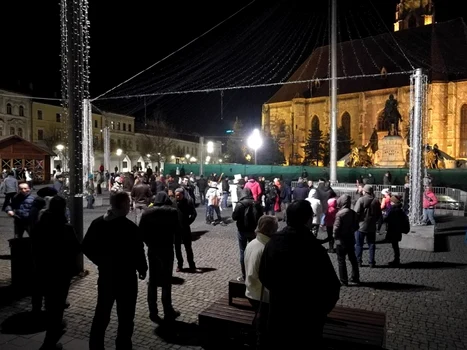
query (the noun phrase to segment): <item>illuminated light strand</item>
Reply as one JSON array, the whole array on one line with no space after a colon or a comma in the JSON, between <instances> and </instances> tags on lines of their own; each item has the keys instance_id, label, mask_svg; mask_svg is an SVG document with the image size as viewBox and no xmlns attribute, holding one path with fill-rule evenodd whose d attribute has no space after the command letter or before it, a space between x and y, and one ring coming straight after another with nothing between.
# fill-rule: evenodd
<instances>
[{"instance_id":1,"label":"illuminated light strand","mask_svg":"<svg viewBox=\"0 0 467 350\"><path fill-rule=\"evenodd\" d=\"M356 62L361 74L365 74L362 66L353 44L353 41L351 37L351 33L349 25L347 18L347 16L344 16L346 27L349 39L349 43L352 49Z\"/></svg>"},{"instance_id":2,"label":"illuminated light strand","mask_svg":"<svg viewBox=\"0 0 467 350\"><path fill-rule=\"evenodd\" d=\"M345 64L345 59L343 49L343 42L341 34L340 26L340 22L338 18L337 20L337 24L336 25L338 30L337 31L337 35L339 42L337 45L339 48L341 60L342 70L344 76L348 76L347 75Z\"/></svg>"},{"instance_id":3,"label":"illuminated light strand","mask_svg":"<svg viewBox=\"0 0 467 350\"><path fill-rule=\"evenodd\" d=\"M367 55L373 64L377 71L380 71L380 66L379 68L376 62L370 53L368 48L365 44L361 34L360 35L360 31L352 13L352 11L349 11L349 15L355 28L355 29L360 40L359 40L362 46L365 50L367 54Z\"/></svg>"},{"instance_id":4,"label":"illuminated light strand","mask_svg":"<svg viewBox=\"0 0 467 350\"><path fill-rule=\"evenodd\" d=\"M281 57L281 52L276 51L280 49L285 52L286 48L285 44L289 42L296 42L295 37L296 33L300 32L300 29L290 21L282 21L289 26L285 30L280 25L278 28L282 34L280 39L268 35L269 42L270 44L260 41L262 45L267 51L265 52L266 56L264 57L271 57L270 53L275 52L277 56ZM236 71L231 71L227 77L221 77L214 82L212 81L207 85L214 86L219 85L220 82L224 86L228 86L232 81L236 80L238 84L238 76L245 76L240 83L242 86L246 80L253 79L251 74L248 70L244 70L240 75L237 69ZM246 68L257 72L254 76L259 76L263 70L270 71L270 67L274 64L275 59L269 59L268 65L262 65L262 70L259 69L254 69L252 64ZM253 40L250 45L252 50L257 50L258 44ZM245 62L244 57L238 56L235 61ZM198 82L197 86L202 87L201 82ZM133 110L137 110L141 108L140 105ZM214 72L215 77L219 75L217 72ZM294 32L290 34L291 36L286 35L292 31ZM153 103L154 99L149 102ZM285 42L283 44L281 40ZM256 63L260 64L261 62Z\"/></svg>"},{"instance_id":5,"label":"illuminated light strand","mask_svg":"<svg viewBox=\"0 0 467 350\"><path fill-rule=\"evenodd\" d=\"M384 50L376 39L375 36L370 35L370 38L374 43L380 50L384 55L387 58L396 66L400 69L403 70L404 68L398 63ZM363 26L368 33L370 33L370 31L366 24L364 20L362 18L361 22ZM410 65L412 66L411 62Z\"/></svg>"},{"instance_id":6,"label":"illuminated light strand","mask_svg":"<svg viewBox=\"0 0 467 350\"><path fill-rule=\"evenodd\" d=\"M404 51L400 46L395 38L395 37L393 34L386 25L383 20L381 16L377 10L372 2L373 1L368 1L372 7L374 9L380 20L380 23L382 23L392 39L402 54L410 65L412 69L416 69L415 68L412 63L408 58Z\"/></svg>"},{"instance_id":7,"label":"illuminated light strand","mask_svg":"<svg viewBox=\"0 0 467 350\"><path fill-rule=\"evenodd\" d=\"M315 81L315 79L308 79L304 80L301 80L271 83L267 83L251 85L239 86L221 87L209 89L190 90L178 91L172 91L135 95L125 95L121 96L107 97L97 99L103 101L101 100L123 99L144 97L153 96L158 96L178 94L199 93L206 93L219 91L224 90L237 90L253 88L257 88L277 86L286 85L307 83ZM382 76L379 72L378 74L358 75L339 77L336 78L337 80L350 79L373 78ZM392 72L386 75L403 75L412 73L414 71L401 71L399 72ZM331 78L322 78L321 81L331 80Z\"/></svg>"},{"instance_id":8,"label":"illuminated light strand","mask_svg":"<svg viewBox=\"0 0 467 350\"><path fill-rule=\"evenodd\" d=\"M198 40L206 35L236 15L241 12L255 2L254 0L249 3L219 23L202 34L181 47L148 67L119 84L93 99L92 101L96 100L110 92L125 84L130 81L164 61L182 50Z\"/></svg>"},{"instance_id":9,"label":"illuminated light strand","mask_svg":"<svg viewBox=\"0 0 467 350\"><path fill-rule=\"evenodd\" d=\"M315 78L318 71L323 54L325 41L328 34L330 34L329 30L329 26L326 26L325 24L325 32L324 32L321 46L321 50L319 50L319 53L315 69L312 76L312 80L316 80ZM327 23L330 21L329 12L325 22Z\"/></svg>"}]
</instances>

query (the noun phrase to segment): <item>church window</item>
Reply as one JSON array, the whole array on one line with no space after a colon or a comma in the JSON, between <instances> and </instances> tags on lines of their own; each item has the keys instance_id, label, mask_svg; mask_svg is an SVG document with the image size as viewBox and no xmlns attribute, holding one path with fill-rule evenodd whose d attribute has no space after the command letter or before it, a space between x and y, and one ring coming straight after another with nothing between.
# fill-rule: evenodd
<instances>
[{"instance_id":1,"label":"church window","mask_svg":"<svg viewBox=\"0 0 467 350\"><path fill-rule=\"evenodd\" d=\"M319 117L315 115L316 116L313 116L311 123L311 130L317 131L315 130L320 130L320 124Z\"/></svg>"},{"instance_id":2,"label":"church window","mask_svg":"<svg viewBox=\"0 0 467 350\"><path fill-rule=\"evenodd\" d=\"M10 135L14 135L15 133L15 128L14 127L10 127Z\"/></svg>"},{"instance_id":3,"label":"church window","mask_svg":"<svg viewBox=\"0 0 467 350\"><path fill-rule=\"evenodd\" d=\"M9 102L6 106L6 113L11 115L12 113L12 106Z\"/></svg>"},{"instance_id":4,"label":"church window","mask_svg":"<svg viewBox=\"0 0 467 350\"><path fill-rule=\"evenodd\" d=\"M25 107L21 106L19 108L19 116L24 116L24 108Z\"/></svg>"},{"instance_id":5,"label":"church window","mask_svg":"<svg viewBox=\"0 0 467 350\"><path fill-rule=\"evenodd\" d=\"M346 112L342 115L341 119L341 123L343 131L344 129L346 140L350 140L351 138L351 118L348 112Z\"/></svg>"},{"instance_id":6,"label":"church window","mask_svg":"<svg viewBox=\"0 0 467 350\"><path fill-rule=\"evenodd\" d=\"M18 128L18 134L17 132L18 136L23 137L23 130L20 126L20 128Z\"/></svg>"},{"instance_id":7,"label":"church window","mask_svg":"<svg viewBox=\"0 0 467 350\"><path fill-rule=\"evenodd\" d=\"M467 157L467 104L464 104L461 108L460 132L460 143L459 156L462 157Z\"/></svg>"}]
</instances>

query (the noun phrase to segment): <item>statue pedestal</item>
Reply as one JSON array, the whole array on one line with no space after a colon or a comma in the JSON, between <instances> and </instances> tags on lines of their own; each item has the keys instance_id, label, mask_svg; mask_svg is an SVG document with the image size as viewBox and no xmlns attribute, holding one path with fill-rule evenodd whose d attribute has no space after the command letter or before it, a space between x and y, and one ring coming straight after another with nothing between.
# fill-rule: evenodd
<instances>
[{"instance_id":1,"label":"statue pedestal","mask_svg":"<svg viewBox=\"0 0 467 350\"><path fill-rule=\"evenodd\" d=\"M401 168L405 167L406 163L406 152L408 148L406 141L400 136L384 136L378 143L378 151L376 152L377 166L385 168Z\"/></svg>"}]
</instances>

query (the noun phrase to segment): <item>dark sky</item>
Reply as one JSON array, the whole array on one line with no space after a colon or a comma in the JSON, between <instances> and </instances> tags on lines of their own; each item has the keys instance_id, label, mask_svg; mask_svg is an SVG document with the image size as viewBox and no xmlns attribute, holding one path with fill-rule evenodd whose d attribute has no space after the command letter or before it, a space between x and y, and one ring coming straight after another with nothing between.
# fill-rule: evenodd
<instances>
[{"instance_id":1,"label":"dark sky","mask_svg":"<svg viewBox=\"0 0 467 350\"><path fill-rule=\"evenodd\" d=\"M98 107L131 114L142 122L146 103L146 114L149 119L154 115L162 116L182 133L197 133L208 136L221 134L231 127L236 116L249 125L260 126L261 106L279 87L241 89L198 93L182 93L188 90L218 89L284 81L307 57L315 47L326 44L328 39L327 22L328 5L325 1L297 0L256 0L240 13L191 45L106 96L137 95L178 91L182 94L101 101L95 102ZM183 46L251 2L247 0L216 2L168 2L136 0L122 3L106 0L92 0L90 6L91 36L91 96L96 97ZM30 1L27 7L22 1L7 1L4 6L0 30L4 37L0 58L0 87L20 90L18 83L24 87L33 82L33 96L60 97L60 25L59 1ZM396 0L338 0L339 41L392 30ZM437 0L436 17L438 22L466 15L450 0Z\"/></svg>"}]
</instances>

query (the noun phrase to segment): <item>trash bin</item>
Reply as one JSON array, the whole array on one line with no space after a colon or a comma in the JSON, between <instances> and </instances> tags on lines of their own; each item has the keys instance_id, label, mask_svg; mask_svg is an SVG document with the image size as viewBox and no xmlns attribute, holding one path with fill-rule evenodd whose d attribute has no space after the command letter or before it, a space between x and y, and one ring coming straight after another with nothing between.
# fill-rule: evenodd
<instances>
[{"instance_id":1,"label":"trash bin","mask_svg":"<svg viewBox=\"0 0 467 350\"><path fill-rule=\"evenodd\" d=\"M19 291L26 292L30 291L32 284L33 270L32 246L30 237L26 237L24 238L14 238L9 240L9 244L11 255L11 276L12 286Z\"/></svg>"}]
</instances>

